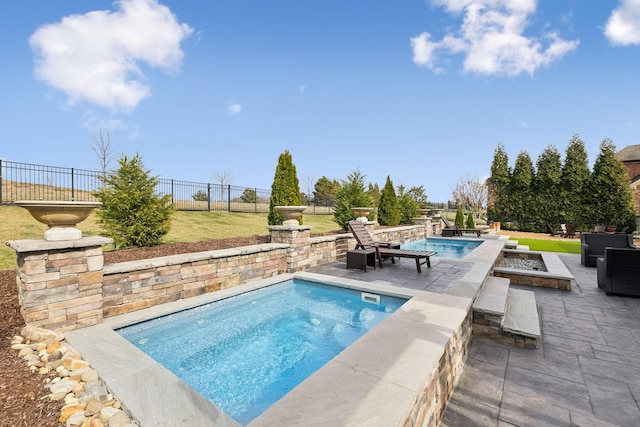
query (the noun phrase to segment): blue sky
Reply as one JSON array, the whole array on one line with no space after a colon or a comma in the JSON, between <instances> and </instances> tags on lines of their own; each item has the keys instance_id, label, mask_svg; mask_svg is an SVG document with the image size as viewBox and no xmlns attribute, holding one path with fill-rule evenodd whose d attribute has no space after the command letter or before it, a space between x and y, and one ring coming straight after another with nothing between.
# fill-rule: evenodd
<instances>
[{"instance_id":1,"label":"blue sky","mask_svg":"<svg viewBox=\"0 0 640 427\"><path fill-rule=\"evenodd\" d=\"M189 181L216 182L216 175L229 175L233 185L270 189L279 154L290 150L303 191L320 177L342 180L357 169L365 175L365 180L383 186L387 176L406 187L423 185L431 202L450 200L453 187L463 179L487 178L497 143L505 145L512 167L519 152L526 150L534 161L545 148L554 144L562 154L574 133L584 140L591 163L597 155L602 139L611 138L618 150L640 142L640 0L440 0L366 1L220 0L201 2L170 0L124 0L118 1L36 0L0 3L0 34L2 58L0 86L1 158L12 161L97 170L98 161L90 146L101 130L108 133L118 153L139 154L154 175Z\"/></svg>"}]
</instances>

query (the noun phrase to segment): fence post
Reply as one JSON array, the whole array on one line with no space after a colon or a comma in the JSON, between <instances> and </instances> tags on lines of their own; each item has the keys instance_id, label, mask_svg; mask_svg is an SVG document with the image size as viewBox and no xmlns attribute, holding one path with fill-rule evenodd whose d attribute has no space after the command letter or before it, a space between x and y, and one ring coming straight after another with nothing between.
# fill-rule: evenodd
<instances>
[{"instance_id":1,"label":"fence post","mask_svg":"<svg viewBox=\"0 0 640 427\"><path fill-rule=\"evenodd\" d=\"M75 199L75 194L74 175L74 168L71 168L71 200L74 201Z\"/></svg>"},{"instance_id":2,"label":"fence post","mask_svg":"<svg viewBox=\"0 0 640 427\"><path fill-rule=\"evenodd\" d=\"M208 212L211 212L211 187L210 183L207 183L207 208Z\"/></svg>"},{"instance_id":3,"label":"fence post","mask_svg":"<svg viewBox=\"0 0 640 427\"><path fill-rule=\"evenodd\" d=\"M173 206L174 202L174 181L175 180L171 179L171 203Z\"/></svg>"},{"instance_id":4,"label":"fence post","mask_svg":"<svg viewBox=\"0 0 640 427\"><path fill-rule=\"evenodd\" d=\"M4 203L3 202L3 197L2 189L3 185L2 178L2 159L0 159L0 204Z\"/></svg>"},{"instance_id":5,"label":"fence post","mask_svg":"<svg viewBox=\"0 0 640 427\"><path fill-rule=\"evenodd\" d=\"M257 188L254 188L254 213L257 213L258 195L257 197Z\"/></svg>"},{"instance_id":6,"label":"fence post","mask_svg":"<svg viewBox=\"0 0 640 427\"><path fill-rule=\"evenodd\" d=\"M230 188L230 183L227 187L228 195L228 212L231 212L231 205Z\"/></svg>"}]
</instances>

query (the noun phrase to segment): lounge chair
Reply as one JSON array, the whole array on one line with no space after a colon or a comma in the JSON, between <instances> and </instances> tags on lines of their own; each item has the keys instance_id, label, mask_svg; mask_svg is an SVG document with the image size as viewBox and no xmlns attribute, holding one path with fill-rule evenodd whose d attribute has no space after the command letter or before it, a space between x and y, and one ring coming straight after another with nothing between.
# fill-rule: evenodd
<instances>
[{"instance_id":1,"label":"lounge chair","mask_svg":"<svg viewBox=\"0 0 640 427\"><path fill-rule=\"evenodd\" d=\"M548 222L548 229L551 236L559 235L563 235L564 234L563 230L558 230L556 231Z\"/></svg>"},{"instance_id":2,"label":"lounge chair","mask_svg":"<svg viewBox=\"0 0 640 427\"><path fill-rule=\"evenodd\" d=\"M604 232L609 234L613 234L615 233L617 229L617 225L610 225L606 227Z\"/></svg>"},{"instance_id":3,"label":"lounge chair","mask_svg":"<svg viewBox=\"0 0 640 427\"><path fill-rule=\"evenodd\" d=\"M462 227L452 225L445 217L441 217L441 219L445 225L442 234L443 237L450 237L461 236L465 233L475 233L479 238L482 230L478 229L466 228L460 228Z\"/></svg>"},{"instance_id":4,"label":"lounge chair","mask_svg":"<svg viewBox=\"0 0 640 427\"><path fill-rule=\"evenodd\" d=\"M421 265L426 263L427 267L431 268L430 257L438 253L433 251L419 251L398 249L389 247L393 244L381 242L375 242L361 221L355 220L350 220L348 225L357 242L356 249L375 249L380 268L383 267L382 260L390 258L395 265L394 257L415 259L417 272L421 274ZM425 260L421 262L422 258Z\"/></svg>"},{"instance_id":5,"label":"lounge chair","mask_svg":"<svg viewBox=\"0 0 640 427\"><path fill-rule=\"evenodd\" d=\"M574 225L570 223L566 223L568 224L564 224L564 232L563 237L566 238L574 238L576 235L576 229Z\"/></svg>"},{"instance_id":6,"label":"lounge chair","mask_svg":"<svg viewBox=\"0 0 640 427\"><path fill-rule=\"evenodd\" d=\"M625 226L620 230L615 232L615 234L627 234L627 230L629 229L629 226Z\"/></svg>"},{"instance_id":7,"label":"lounge chair","mask_svg":"<svg viewBox=\"0 0 640 427\"><path fill-rule=\"evenodd\" d=\"M604 225L596 225L594 229L594 233L604 233L606 228Z\"/></svg>"}]
</instances>

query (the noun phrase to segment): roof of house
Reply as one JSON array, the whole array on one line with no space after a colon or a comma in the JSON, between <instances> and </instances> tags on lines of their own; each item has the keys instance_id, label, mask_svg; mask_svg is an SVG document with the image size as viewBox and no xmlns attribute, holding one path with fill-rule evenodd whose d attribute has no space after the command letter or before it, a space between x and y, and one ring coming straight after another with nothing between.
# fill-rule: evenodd
<instances>
[{"instance_id":1,"label":"roof of house","mask_svg":"<svg viewBox=\"0 0 640 427\"><path fill-rule=\"evenodd\" d=\"M624 162L633 161L640 161L640 144L628 146L619 151L616 155L620 160Z\"/></svg>"}]
</instances>

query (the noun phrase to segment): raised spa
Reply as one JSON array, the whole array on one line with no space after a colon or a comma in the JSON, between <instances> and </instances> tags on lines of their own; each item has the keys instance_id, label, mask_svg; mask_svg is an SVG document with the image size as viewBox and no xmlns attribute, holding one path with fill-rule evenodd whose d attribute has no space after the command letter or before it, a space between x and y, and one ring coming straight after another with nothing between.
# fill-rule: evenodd
<instances>
[{"instance_id":1,"label":"raised spa","mask_svg":"<svg viewBox=\"0 0 640 427\"><path fill-rule=\"evenodd\" d=\"M436 257L463 258L483 243L481 240L472 240L445 238L428 238L406 243L401 245L402 249L412 250L431 251L437 252Z\"/></svg>"}]
</instances>

